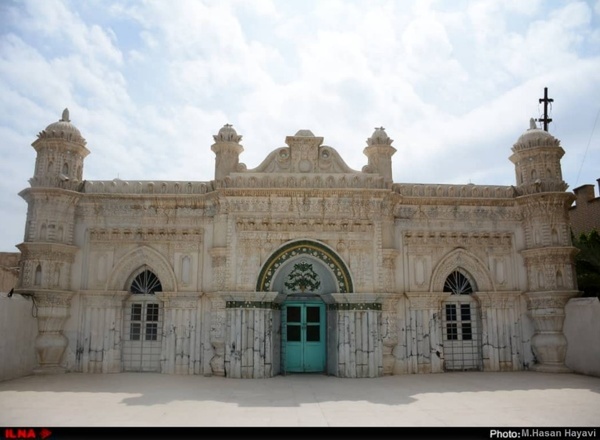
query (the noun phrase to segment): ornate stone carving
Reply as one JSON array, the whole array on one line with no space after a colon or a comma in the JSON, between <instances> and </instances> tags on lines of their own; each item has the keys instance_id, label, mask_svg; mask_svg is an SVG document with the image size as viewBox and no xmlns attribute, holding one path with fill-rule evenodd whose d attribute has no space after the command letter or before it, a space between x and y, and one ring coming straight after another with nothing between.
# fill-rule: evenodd
<instances>
[{"instance_id":1,"label":"ornate stone carving","mask_svg":"<svg viewBox=\"0 0 600 440\"><path fill-rule=\"evenodd\" d=\"M392 186L393 191L406 197L422 197L426 196L440 198L513 198L515 194L512 186L493 186L472 185L424 184L403 184L397 183Z\"/></svg>"},{"instance_id":2,"label":"ornate stone carving","mask_svg":"<svg viewBox=\"0 0 600 440\"><path fill-rule=\"evenodd\" d=\"M227 268L227 261L228 251L226 247L213 247L209 252L212 258L213 272L213 281L216 291L224 290L225 286L225 276Z\"/></svg>"},{"instance_id":3,"label":"ornate stone carving","mask_svg":"<svg viewBox=\"0 0 600 440\"><path fill-rule=\"evenodd\" d=\"M209 299L211 304L211 321L209 335L210 341L213 351L213 355L209 362L212 370L212 374L218 376L224 376L225 372L224 362L225 350L225 346L226 302L223 298L217 295L209 295Z\"/></svg>"},{"instance_id":4,"label":"ornate stone carving","mask_svg":"<svg viewBox=\"0 0 600 440\"><path fill-rule=\"evenodd\" d=\"M531 341L536 363L532 368L537 371L558 373L571 371L564 364L566 356L567 341L563 333L563 324L565 316L564 308L569 299L578 296L581 292L573 291L555 291L551 292L525 292L528 311L534 323L535 333Z\"/></svg>"},{"instance_id":5,"label":"ornate stone carving","mask_svg":"<svg viewBox=\"0 0 600 440\"><path fill-rule=\"evenodd\" d=\"M398 327L398 319L397 310L398 304L402 296L400 295L386 295L383 300L382 306L381 331L383 346L383 374L388 375L393 374L396 359L392 352L399 342Z\"/></svg>"},{"instance_id":6,"label":"ornate stone carving","mask_svg":"<svg viewBox=\"0 0 600 440\"><path fill-rule=\"evenodd\" d=\"M396 249L382 249L383 257L382 256L383 261L382 273L383 281L383 288L385 292L393 292L395 289L395 282L394 275L396 267L395 260L399 253Z\"/></svg>"},{"instance_id":7,"label":"ornate stone carving","mask_svg":"<svg viewBox=\"0 0 600 440\"><path fill-rule=\"evenodd\" d=\"M68 344L68 340L62 333L65 321L70 315L70 303L74 293L63 291L35 291L34 298L37 309L38 333L35 343L35 347L38 357L39 367L34 370L35 374L43 374L62 373L66 371L62 365L62 358Z\"/></svg>"},{"instance_id":8,"label":"ornate stone carving","mask_svg":"<svg viewBox=\"0 0 600 440\"><path fill-rule=\"evenodd\" d=\"M259 291L270 291L272 279L278 268L290 258L304 254L312 256L320 260L329 267L336 279L338 286L338 291L342 293L353 292L353 282L349 272L345 264L336 253L326 246L319 242L307 240L299 240L287 244L274 253L265 263L259 275L256 290Z\"/></svg>"}]
</instances>

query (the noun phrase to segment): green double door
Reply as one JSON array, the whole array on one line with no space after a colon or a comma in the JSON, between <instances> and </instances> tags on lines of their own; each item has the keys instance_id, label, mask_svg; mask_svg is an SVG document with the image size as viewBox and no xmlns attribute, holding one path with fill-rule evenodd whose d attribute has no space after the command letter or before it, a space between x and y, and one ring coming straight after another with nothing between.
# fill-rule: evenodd
<instances>
[{"instance_id":1,"label":"green double door","mask_svg":"<svg viewBox=\"0 0 600 440\"><path fill-rule=\"evenodd\" d=\"M324 372L326 363L326 340L325 305L321 302L289 302L284 304L282 318L282 339L283 367L285 372Z\"/></svg>"}]
</instances>

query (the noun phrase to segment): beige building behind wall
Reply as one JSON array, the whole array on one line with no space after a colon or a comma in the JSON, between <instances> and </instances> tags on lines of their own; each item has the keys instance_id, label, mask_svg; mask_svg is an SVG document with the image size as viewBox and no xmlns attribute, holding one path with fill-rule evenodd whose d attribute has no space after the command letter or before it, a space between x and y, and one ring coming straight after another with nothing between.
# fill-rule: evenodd
<instances>
[{"instance_id":1,"label":"beige building behind wall","mask_svg":"<svg viewBox=\"0 0 600 440\"><path fill-rule=\"evenodd\" d=\"M600 197L596 197L594 191L594 185L588 184L574 189L575 198L575 204L569 208L570 221L572 230L576 237L583 233L588 233L594 229L600 231ZM600 189L600 178L597 181Z\"/></svg>"},{"instance_id":2,"label":"beige building behind wall","mask_svg":"<svg viewBox=\"0 0 600 440\"><path fill-rule=\"evenodd\" d=\"M87 372L155 371L164 373L216 375L238 378L262 378L287 373L318 372L344 377L376 377L381 375L471 370L500 371L528 369L556 372L565 371L566 340L562 332L565 305L577 292L568 215L574 197L562 179L560 160L564 152L556 138L533 125L511 147L517 182L512 186L393 183L392 177L392 141L383 128L375 129L364 150L368 163L360 170L350 169L335 149L306 129L285 138L287 146L275 149L253 170L240 163L241 136L228 124L214 136L215 178L209 181L89 181L83 179L84 159L90 152L66 110L60 120L49 125L32 144L37 154L31 185L20 193L28 204L19 283L16 292L35 296L40 333L36 341L38 372L82 371Z\"/></svg>"}]
</instances>

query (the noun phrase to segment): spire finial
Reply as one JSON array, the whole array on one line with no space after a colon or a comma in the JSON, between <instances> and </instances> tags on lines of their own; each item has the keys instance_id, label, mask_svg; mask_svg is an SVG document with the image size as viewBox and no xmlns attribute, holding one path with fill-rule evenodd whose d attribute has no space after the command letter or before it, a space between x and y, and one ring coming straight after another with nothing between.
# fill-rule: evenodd
<instances>
[{"instance_id":1,"label":"spire finial","mask_svg":"<svg viewBox=\"0 0 600 440\"><path fill-rule=\"evenodd\" d=\"M61 121L68 122L70 122L69 116L69 112L68 108L65 108L62 113L62 116Z\"/></svg>"},{"instance_id":2,"label":"spire finial","mask_svg":"<svg viewBox=\"0 0 600 440\"><path fill-rule=\"evenodd\" d=\"M536 129L537 127L535 121L535 119L534 118L530 118L530 129Z\"/></svg>"}]
</instances>

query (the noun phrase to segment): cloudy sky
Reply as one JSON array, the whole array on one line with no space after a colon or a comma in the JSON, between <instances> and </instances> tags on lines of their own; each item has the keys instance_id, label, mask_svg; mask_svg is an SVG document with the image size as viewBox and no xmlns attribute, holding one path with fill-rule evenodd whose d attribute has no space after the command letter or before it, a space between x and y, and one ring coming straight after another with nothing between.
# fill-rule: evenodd
<instances>
[{"instance_id":1,"label":"cloudy sky","mask_svg":"<svg viewBox=\"0 0 600 440\"><path fill-rule=\"evenodd\" d=\"M529 119L543 116L539 100L545 86L554 100L549 131L559 138L566 153L562 161L563 177L572 189L585 184L595 184L600 175L600 0L579 1L505 0L451 1L299 0L133 1L121 0L1 0L0 7L0 212L1 216L0 251L14 251L23 238L27 204L18 195L33 174L35 155L31 144L40 130L59 119L65 106L92 150L85 162L85 180L212 180L214 173L213 135L228 122L243 136L241 161L253 169L271 150L284 145L285 137L305 128L324 138L324 144L336 148L351 167L359 170L368 162L362 152L375 127L384 126L398 151L393 159L394 182L514 184L514 166L508 159L512 145L529 126Z\"/></svg>"}]
</instances>

